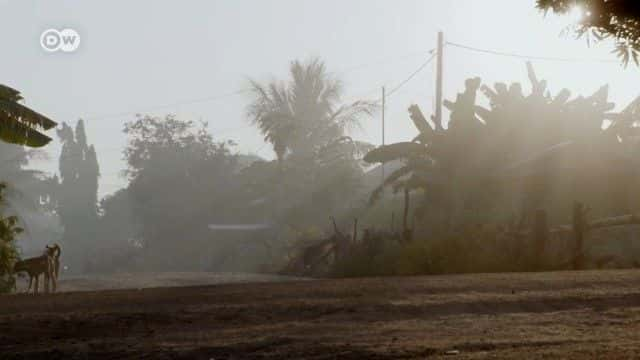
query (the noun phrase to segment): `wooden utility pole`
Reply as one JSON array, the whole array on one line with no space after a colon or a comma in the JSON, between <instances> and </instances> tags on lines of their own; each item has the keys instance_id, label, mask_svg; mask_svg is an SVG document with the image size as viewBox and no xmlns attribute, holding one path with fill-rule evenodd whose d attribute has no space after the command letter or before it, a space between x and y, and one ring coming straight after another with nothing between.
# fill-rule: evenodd
<instances>
[{"instance_id":1,"label":"wooden utility pole","mask_svg":"<svg viewBox=\"0 0 640 360\"><path fill-rule=\"evenodd\" d=\"M544 267L545 261L545 251L546 245L548 241L549 235L549 228L547 219L547 215L546 211L540 209L536 211L535 217L535 221L533 231L534 248L533 257L533 263L535 267L535 270L540 270Z\"/></svg>"},{"instance_id":2,"label":"wooden utility pole","mask_svg":"<svg viewBox=\"0 0 640 360\"><path fill-rule=\"evenodd\" d=\"M574 243L573 266L573 270L581 270L584 266L584 260L583 245L586 231L588 226L586 218L587 210L583 204L579 202L575 202L573 208L573 229Z\"/></svg>"},{"instance_id":3,"label":"wooden utility pole","mask_svg":"<svg viewBox=\"0 0 640 360\"><path fill-rule=\"evenodd\" d=\"M437 53L437 65L436 88L436 100L435 117L436 129L442 125L442 108L443 98L442 100L443 92L443 60L444 38L443 32L438 32Z\"/></svg>"},{"instance_id":4,"label":"wooden utility pole","mask_svg":"<svg viewBox=\"0 0 640 360\"><path fill-rule=\"evenodd\" d=\"M386 97L385 88L383 85L382 90L382 107L381 111L382 119L381 123L382 130L381 128L382 134L382 146L386 145L385 144L385 109ZM385 177L385 166L384 161L381 165L382 182L384 183Z\"/></svg>"}]
</instances>

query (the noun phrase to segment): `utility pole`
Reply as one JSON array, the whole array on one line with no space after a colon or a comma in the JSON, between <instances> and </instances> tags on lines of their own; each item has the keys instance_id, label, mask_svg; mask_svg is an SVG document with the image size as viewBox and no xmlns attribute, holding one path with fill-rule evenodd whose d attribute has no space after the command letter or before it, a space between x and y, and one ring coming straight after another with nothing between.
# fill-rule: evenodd
<instances>
[{"instance_id":1,"label":"utility pole","mask_svg":"<svg viewBox=\"0 0 640 360\"><path fill-rule=\"evenodd\" d=\"M382 146L386 145L385 144L385 107L386 99L385 88L383 85L382 90L382 107L381 116L382 116L381 120L382 142ZM382 182L384 182L385 178L385 166L384 161L381 165Z\"/></svg>"},{"instance_id":2,"label":"utility pole","mask_svg":"<svg viewBox=\"0 0 640 360\"><path fill-rule=\"evenodd\" d=\"M436 100L435 117L436 129L439 130L438 127L442 126L442 106L443 98L442 100L443 78L443 58L444 40L443 31L438 32L437 53L437 66L436 89Z\"/></svg>"}]
</instances>

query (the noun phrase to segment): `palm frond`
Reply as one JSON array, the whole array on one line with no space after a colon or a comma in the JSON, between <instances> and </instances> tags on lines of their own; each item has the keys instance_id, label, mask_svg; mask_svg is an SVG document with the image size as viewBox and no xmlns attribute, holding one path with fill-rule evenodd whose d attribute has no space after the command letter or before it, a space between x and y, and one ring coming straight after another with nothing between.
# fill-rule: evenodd
<instances>
[{"instance_id":1,"label":"palm frond","mask_svg":"<svg viewBox=\"0 0 640 360\"><path fill-rule=\"evenodd\" d=\"M359 126L362 117L371 116L377 108L377 103L361 100L360 100L347 105L342 105L330 116L329 121L344 130L349 130L354 127Z\"/></svg>"}]
</instances>

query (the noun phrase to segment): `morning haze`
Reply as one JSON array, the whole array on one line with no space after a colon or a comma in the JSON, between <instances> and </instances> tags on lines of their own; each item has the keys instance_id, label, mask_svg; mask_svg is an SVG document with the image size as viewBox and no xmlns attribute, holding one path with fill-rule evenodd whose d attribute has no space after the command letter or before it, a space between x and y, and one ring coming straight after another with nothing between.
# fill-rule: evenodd
<instances>
[{"instance_id":1,"label":"morning haze","mask_svg":"<svg viewBox=\"0 0 640 360\"><path fill-rule=\"evenodd\" d=\"M0 1L0 184L0 328L11 329L0 337L0 352L16 358L160 358L251 359L274 358L418 359L433 356L519 358L629 358L640 352L636 339L640 257L640 136L640 7L635 0L368 0Z\"/></svg>"},{"instance_id":2,"label":"morning haze","mask_svg":"<svg viewBox=\"0 0 640 360\"><path fill-rule=\"evenodd\" d=\"M573 40L572 35L559 36L567 21L533 12L526 1L402 1L390 7L387 1L193 1L186 7L178 2L152 1L120 2L35 1L5 2L2 14L3 42L13 49L1 59L6 70L1 80L10 85L25 83L28 103L61 121L75 122L79 118L87 119L89 136L93 139L102 164L101 196L112 192L126 183L117 175L124 167L120 154L125 141L121 131L123 124L138 112L158 114L174 113L188 119L208 121L214 137L240 139L238 150L272 158L274 153L263 147L261 137L254 128L249 127L244 111L248 97L241 95L215 101L144 111L160 106L211 97L247 88L247 78L266 79L284 77L290 59L321 56L333 73L365 65L342 76L348 97L366 96L373 99L379 96L381 86L393 87L424 61L435 44L437 31L442 30L448 40L485 48L533 55L595 59L609 57L610 48L603 44L589 50L585 40ZM556 79L559 84L572 83L574 91L589 92L608 82L618 101L626 102L635 96L634 86L640 79L637 74L626 71L618 64L569 64L539 61L535 65L543 76ZM458 90L456 86L470 76L480 76L488 82L524 79L524 61L469 53L452 48L446 52L445 97L452 98ZM431 66L388 103L388 141L410 138L413 131L410 124L405 122L406 102L416 102L429 109L433 106L433 70ZM78 53L50 54L43 52L38 43L39 34L48 27L66 27L77 29L83 41ZM363 121L364 131L355 136L378 144L381 138L377 120ZM597 68L599 76L580 76ZM57 143L46 150L55 158ZM56 164L42 164L53 172Z\"/></svg>"}]
</instances>

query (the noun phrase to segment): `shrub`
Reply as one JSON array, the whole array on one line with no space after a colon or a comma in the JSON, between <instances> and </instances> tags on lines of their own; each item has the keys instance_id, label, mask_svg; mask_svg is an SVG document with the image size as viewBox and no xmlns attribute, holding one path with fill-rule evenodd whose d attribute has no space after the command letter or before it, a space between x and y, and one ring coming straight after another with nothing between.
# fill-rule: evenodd
<instances>
[{"instance_id":1,"label":"shrub","mask_svg":"<svg viewBox=\"0 0 640 360\"><path fill-rule=\"evenodd\" d=\"M24 230L17 226L18 218L14 216L5 217L0 214L0 293L8 293L15 289L15 277L13 273L13 268L15 263L19 258L15 242L17 235ZM4 199L3 197L6 184L0 183L0 205Z\"/></svg>"},{"instance_id":2,"label":"shrub","mask_svg":"<svg viewBox=\"0 0 640 360\"><path fill-rule=\"evenodd\" d=\"M336 277L350 277L435 274L496 272L515 271L529 271L534 269L530 250L526 241L520 241L508 236L501 229L481 226L466 226L455 232L429 235L407 242L402 242L399 236L386 233L377 233L363 237L363 240L351 245L349 252L334 261L330 275Z\"/></svg>"}]
</instances>

